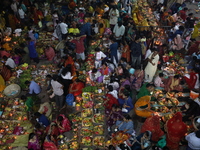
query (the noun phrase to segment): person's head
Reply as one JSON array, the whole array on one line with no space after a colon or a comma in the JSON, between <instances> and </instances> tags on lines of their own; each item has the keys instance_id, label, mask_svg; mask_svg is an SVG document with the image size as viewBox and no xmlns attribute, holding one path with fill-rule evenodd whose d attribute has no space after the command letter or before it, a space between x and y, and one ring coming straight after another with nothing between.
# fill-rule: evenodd
<instances>
[{"instance_id":1,"label":"person's head","mask_svg":"<svg viewBox=\"0 0 200 150\"><path fill-rule=\"evenodd\" d=\"M112 111L115 111L118 107L118 105L117 104L113 104L112 107Z\"/></svg>"},{"instance_id":2,"label":"person's head","mask_svg":"<svg viewBox=\"0 0 200 150\"><path fill-rule=\"evenodd\" d=\"M63 69L62 74L63 75L65 75L69 72L71 72L71 65L69 66L67 66Z\"/></svg>"},{"instance_id":3,"label":"person's head","mask_svg":"<svg viewBox=\"0 0 200 150\"><path fill-rule=\"evenodd\" d=\"M46 79L48 80L52 79L52 77L49 73L47 76L46 74Z\"/></svg>"},{"instance_id":4,"label":"person's head","mask_svg":"<svg viewBox=\"0 0 200 150\"><path fill-rule=\"evenodd\" d=\"M155 85L150 83L149 82L146 86L146 87L149 92L153 92L155 87Z\"/></svg>"},{"instance_id":5,"label":"person's head","mask_svg":"<svg viewBox=\"0 0 200 150\"><path fill-rule=\"evenodd\" d=\"M9 58L8 57L4 55L3 58L4 62L5 61Z\"/></svg>"},{"instance_id":6,"label":"person's head","mask_svg":"<svg viewBox=\"0 0 200 150\"><path fill-rule=\"evenodd\" d=\"M29 136L29 140L36 140L36 134L34 133L30 133Z\"/></svg>"},{"instance_id":7,"label":"person's head","mask_svg":"<svg viewBox=\"0 0 200 150\"><path fill-rule=\"evenodd\" d=\"M180 77L180 75L175 75L174 77L175 79L179 79Z\"/></svg>"},{"instance_id":8,"label":"person's head","mask_svg":"<svg viewBox=\"0 0 200 150\"><path fill-rule=\"evenodd\" d=\"M135 42L138 42L136 43L140 42L141 39L140 36L136 36L135 38Z\"/></svg>"},{"instance_id":9,"label":"person's head","mask_svg":"<svg viewBox=\"0 0 200 150\"><path fill-rule=\"evenodd\" d=\"M122 21L118 21L118 25L120 28L123 24L122 23Z\"/></svg>"},{"instance_id":10,"label":"person's head","mask_svg":"<svg viewBox=\"0 0 200 150\"><path fill-rule=\"evenodd\" d=\"M199 130L195 132L196 137L199 138L200 138L200 130Z\"/></svg>"},{"instance_id":11,"label":"person's head","mask_svg":"<svg viewBox=\"0 0 200 150\"><path fill-rule=\"evenodd\" d=\"M106 64L108 63L103 63L102 66L102 68L106 69L108 65Z\"/></svg>"},{"instance_id":12,"label":"person's head","mask_svg":"<svg viewBox=\"0 0 200 150\"><path fill-rule=\"evenodd\" d=\"M164 77L164 74L163 73L159 73L159 77L162 78Z\"/></svg>"},{"instance_id":13,"label":"person's head","mask_svg":"<svg viewBox=\"0 0 200 150\"><path fill-rule=\"evenodd\" d=\"M184 26L179 26L179 30L182 31L184 31L185 27L184 29Z\"/></svg>"},{"instance_id":14,"label":"person's head","mask_svg":"<svg viewBox=\"0 0 200 150\"><path fill-rule=\"evenodd\" d=\"M123 117L124 117L124 121L128 121L132 119L131 118L129 114L124 114Z\"/></svg>"},{"instance_id":15,"label":"person's head","mask_svg":"<svg viewBox=\"0 0 200 150\"><path fill-rule=\"evenodd\" d=\"M118 67L118 69L123 69L123 65L121 64L119 64Z\"/></svg>"},{"instance_id":16,"label":"person's head","mask_svg":"<svg viewBox=\"0 0 200 150\"><path fill-rule=\"evenodd\" d=\"M42 127L40 123L37 123L35 126L36 129L41 129Z\"/></svg>"},{"instance_id":17,"label":"person's head","mask_svg":"<svg viewBox=\"0 0 200 150\"><path fill-rule=\"evenodd\" d=\"M22 95L21 98L21 100L25 101L27 98L25 95Z\"/></svg>"},{"instance_id":18,"label":"person's head","mask_svg":"<svg viewBox=\"0 0 200 150\"><path fill-rule=\"evenodd\" d=\"M182 9L185 11L188 11L188 8L186 7Z\"/></svg>"},{"instance_id":19,"label":"person's head","mask_svg":"<svg viewBox=\"0 0 200 150\"><path fill-rule=\"evenodd\" d=\"M124 98L122 99L126 99L130 96L130 92L128 91L124 91L122 97Z\"/></svg>"},{"instance_id":20,"label":"person's head","mask_svg":"<svg viewBox=\"0 0 200 150\"><path fill-rule=\"evenodd\" d=\"M98 70L95 68L93 68L92 71L93 75L95 72L96 74Z\"/></svg>"},{"instance_id":21,"label":"person's head","mask_svg":"<svg viewBox=\"0 0 200 150\"><path fill-rule=\"evenodd\" d=\"M113 90L113 86L111 85L110 84L107 88L109 92L112 92Z\"/></svg>"},{"instance_id":22,"label":"person's head","mask_svg":"<svg viewBox=\"0 0 200 150\"><path fill-rule=\"evenodd\" d=\"M56 81L58 80L58 75L53 75L52 78L55 82Z\"/></svg>"},{"instance_id":23,"label":"person's head","mask_svg":"<svg viewBox=\"0 0 200 150\"><path fill-rule=\"evenodd\" d=\"M62 122L64 120L63 116L58 116L57 120L58 122Z\"/></svg>"},{"instance_id":24,"label":"person's head","mask_svg":"<svg viewBox=\"0 0 200 150\"><path fill-rule=\"evenodd\" d=\"M147 138L145 139L150 139L151 137L151 132L149 131L145 131L143 137Z\"/></svg>"},{"instance_id":25,"label":"person's head","mask_svg":"<svg viewBox=\"0 0 200 150\"><path fill-rule=\"evenodd\" d=\"M189 17L193 17L195 15L193 13L189 13L188 15Z\"/></svg>"},{"instance_id":26,"label":"person's head","mask_svg":"<svg viewBox=\"0 0 200 150\"><path fill-rule=\"evenodd\" d=\"M95 49L96 52L98 52L102 50L98 47L96 48Z\"/></svg>"},{"instance_id":27,"label":"person's head","mask_svg":"<svg viewBox=\"0 0 200 150\"><path fill-rule=\"evenodd\" d=\"M26 86L30 85L31 82L27 80L25 81L25 85L28 85Z\"/></svg>"},{"instance_id":28,"label":"person's head","mask_svg":"<svg viewBox=\"0 0 200 150\"><path fill-rule=\"evenodd\" d=\"M42 114L38 112L35 112L34 115L36 118L39 118Z\"/></svg>"}]
</instances>

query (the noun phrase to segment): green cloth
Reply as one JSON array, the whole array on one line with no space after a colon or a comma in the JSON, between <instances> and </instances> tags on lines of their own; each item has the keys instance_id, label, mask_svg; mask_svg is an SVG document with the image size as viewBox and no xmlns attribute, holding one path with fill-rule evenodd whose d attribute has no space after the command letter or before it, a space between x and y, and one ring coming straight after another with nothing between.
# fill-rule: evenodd
<instances>
[{"instance_id":1,"label":"green cloth","mask_svg":"<svg viewBox=\"0 0 200 150\"><path fill-rule=\"evenodd\" d=\"M146 85L149 83L144 83L141 88L137 96L138 99L144 96L151 96L150 92L147 90Z\"/></svg>"},{"instance_id":2,"label":"green cloth","mask_svg":"<svg viewBox=\"0 0 200 150\"><path fill-rule=\"evenodd\" d=\"M33 98L31 97L27 97L27 99L25 103L27 107L27 111L31 111L33 106Z\"/></svg>"}]
</instances>

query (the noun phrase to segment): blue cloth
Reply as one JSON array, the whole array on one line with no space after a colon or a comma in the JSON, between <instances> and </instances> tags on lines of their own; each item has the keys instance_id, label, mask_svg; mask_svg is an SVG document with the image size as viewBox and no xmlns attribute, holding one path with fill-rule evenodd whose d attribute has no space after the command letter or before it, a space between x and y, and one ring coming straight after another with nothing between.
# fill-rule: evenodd
<instances>
[{"instance_id":1,"label":"blue cloth","mask_svg":"<svg viewBox=\"0 0 200 150\"><path fill-rule=\"evenodd\" d=\"M119 131L122 131L127 130L126 133L131 134L133 133L134 127L133 121L127 121L129 122L121 121L117 120L116 125L116 126L120 126L118 127Z\"/></svg>"},{"instance_id":2,"label":"blue cloth","mask_svg":"<svg viewBox=\"0 0 200 150\"><path fill-rule=\"evenodd\" d=\"M142 54L142 49L141 44L136 42L132 42L130 47L131 53L132 56L135 57L140 57Z\"/></svg>"},{"instance_id":3,"label":"blue cloth","mask_svg":"<svg viewBox=\"0 0 200 150\"><path fill-rule=\"evenodd\" d=\"M84 35L91 36L91 29L92 31L91 24L88 22L83 25L82 26L80 32L81 35Z\"/></svg>"},{"instance_id":4,"label":"blue cloth","mask_svg":"<svg viewBox=\"0 0 200 150\"><path fill-rule=\"evenodd\" d=\"M37 58L38 56L35 46L35 45L34 41L30 41L28 45L29 53L30 58Z\"/></svg>"},{"instance_id":5,"label":"blue cloth","mask_svg":"<svg viewBox=\"0 0 200 150\"><path fill-rule=\"evenodd\" d=\"M122 105L122 108L124 104L130 107L126 107L126 108L128 111L129 112L134 108L132 100L133 99L129 96L127 100L125 100L118 98L118 101L121 107Z\"/></svg>"},{"instance_id":6,"label":"blue cloth","mask_svg":"<svg viewBox=\"0 0 200 150\"><path fill-rule=\"evenodd\" d=\"M111 60L114 64L114 62L113 58L115 58L115 59L118 64L118 56L117 55L118 43L116 42L110 45L110 50Z\"/></svg>"},{"instance_id":7,"label":"blue cloth","mask_svg":"<svg viewBox=\"0 0 200 150\"><path fill-rule=\"evenodd\" d=\"M38 118L39 121L38 122L47 127L48 126L50 125L50 122L47 117L43 114Z\"/></svg>"},{"instance_id":8,"label":"blue cloth","mask_svg":"<svg viewBox=\"0 0 200 150\"><path fill-rule=\"evenodd\" d=\"M41 88L40 87L36 82L32 81L31 82L29 86L29 94L39 94L41 92Z\"/></svg>"}]
</instances>

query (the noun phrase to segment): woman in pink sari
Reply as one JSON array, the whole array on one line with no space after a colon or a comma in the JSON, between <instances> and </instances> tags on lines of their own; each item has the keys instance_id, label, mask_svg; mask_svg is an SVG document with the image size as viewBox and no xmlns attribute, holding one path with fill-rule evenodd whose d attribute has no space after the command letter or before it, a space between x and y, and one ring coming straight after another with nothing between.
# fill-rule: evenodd
<instances>
[{"instance_id":1,"label":"woman in pink sari","mask_svg":"<svg viewBox=\"0 0 200 150\"><path fill-rule=\"evenodd\" d=\"M143 82L144 76L144 71L142 69L138 68L137 67L133 75L130 76L131 88L137 90L138 92Z\"/></svg>"},{"instance_id":2,"label":"woman in pink sari","mask_svg":"<svg viewBox=\"0 0 200 150\"><path fill-rule=\"evenodd\" d=\"M69 120L67 120L69 119L64 116L66 115L60 114L56 120L57 125L59 129L60 134L61 134L65 132L67 132L71 130L71 125Z\"/></svg>"},{"instance_id":3,"label":"woman in pink sari","mask_svg":"<svg viewBox=\"0 0 200 150\"><path fill-rule=\"evenodd\" d=\"M48 45L47 47L46 45L45 54L47 58L47 60L52 61L55 56L55 52L53 48L52 47Z\"/></svg>"}]
</instances>

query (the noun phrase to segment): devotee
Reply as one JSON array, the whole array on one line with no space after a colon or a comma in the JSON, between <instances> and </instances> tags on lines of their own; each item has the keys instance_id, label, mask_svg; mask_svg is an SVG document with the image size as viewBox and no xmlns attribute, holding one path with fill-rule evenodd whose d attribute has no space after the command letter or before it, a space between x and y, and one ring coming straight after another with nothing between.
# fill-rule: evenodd
<instances>
[{"instance_id":1,"label":"devotee","mask_svg":"<svg viewBox=\"0 0 200 150\"><path fill-rule=\"evenodd\" d=\"M5 65L10 68L13 69L17 66L16 65L13 59L11 58L6 57L8 56L3 56L3 60L5 61Z\"/></svg>"},{"instance_id":2,"label":"devotee","mask_svg":"<svg viewBox=\"0 0 200 150\"><path fill-rule=\"evenodd\" d=\"M39 142L35 133L31 133L29 134L28 145L28 149L37 150L41 150L41 148Z\"/></svg>"},{"instance_id":3,"label":"devotee","mask_svg":"<svg viewBox=\"0 0 200 150\"><path fill-rule=\"evenodd\" d=\"M36 82L32 80L33 81L27 81L29 80L25 81L25 83L29 88L29 92L28 93L32 95L37 95L41 92L41 88Z\"/></svg>"},{"instance_id":4,"label":"devotee","mask_svg":"<svg viewBox=\"0 0 200 150\"><path fill-rule=\"evenodd\" d=\"M34 113L35 118L36 116L36 121L45 127L49 126L50 125L50 121L48 119L45 115L38 112Z\"/></svg>"},{"instance_id":5,"label":"devotee","mask_svg":"<svg viewBox=\"0 0 200 150\"><path fill-rule=\"evenodd\" d=\"M164 78L164 74L163 73L159 73L159 74L154 80L154 84L157 90L158 89L164 89L164 86L163 82Z\"/></svg>"},{"instance_id":6,"label":"devotee","mask_svg":"<svg viewBox=\"0 0 200 150\"><path fill-rule=\"evenodd\" d=\"M150 96L151 94L152 91L153 93L155 86L154 84L146 83L142 85L141 89L140 89L138 94L137 95L137 99L138 99L144 96Z\"/></svg>"},{"instance_id":7,"label":"devotee","mask_svg":"<svg viewBox=\"0 0 200 150\"><path fill-rule=\"evenodd\" d=\"M114 27L113 31L114 37L118 43L118 46L120 46L121 40L125 33L125 27L122 23L121 21L118 21L116 25Z\"/></svg>"},{"instance_id":8,"label":"devotee","mask_svg":"<svg viewBox=\"0 0 200 150\"><path fill-rule=\"evenodd\" d=\"M111 44L109 48L110 56L112 63L114 63L116 65L118 62L118 57L117 52L118 48L118 44L112 36L110 39L112 44Z\"/></svg>"},{"instance_id":9,"label":"devotee","mask_svg":"<svg viewBox=\"0 0 200 150\"><path fill-rule=\"evenodd\" d=\"M29 55L30 58L33 59L34 62L39 63L38 53L37 52L35 46L35 42L30 39L32 38L29 37L26 39L28 43Z\"/></svg>"},{"instance_id":10,"label":"devotee","mask_svg":"<svg viewBox=\"0 0 200 150\"><path fill-rule=\"evenodd\" d=\"M45 50L44 51L48 61L52 61L55 56L55 52L53 48L49 45L47 45Z\"/></svg>"},{"instance_id":11,"label":"devotee","mask_svg":"<svg viewBox=\"0 0 200 150\"><path fill-rule=\"evenodd\" d=\"M63 114L61 114L57 117L56 122L56 123L58 127L60 134L65 133L63 132L67 132L71 130L71 125L69 119L68 121L68 117L67 119Z\"/></svg>"},{"instance_id":12,"label":"devotee","mask_svg":"<svg viewBox=\"0 0 200 150\"><path fill-rule=\"evenodd\" d=\"M188 143L187 150L195 150L200 149L200 142L199 144L200 136L200 130L198 130L198 131L190 133L191 134L186 135L185 139L186 139Z\"/></svg>"}]
</instances>

